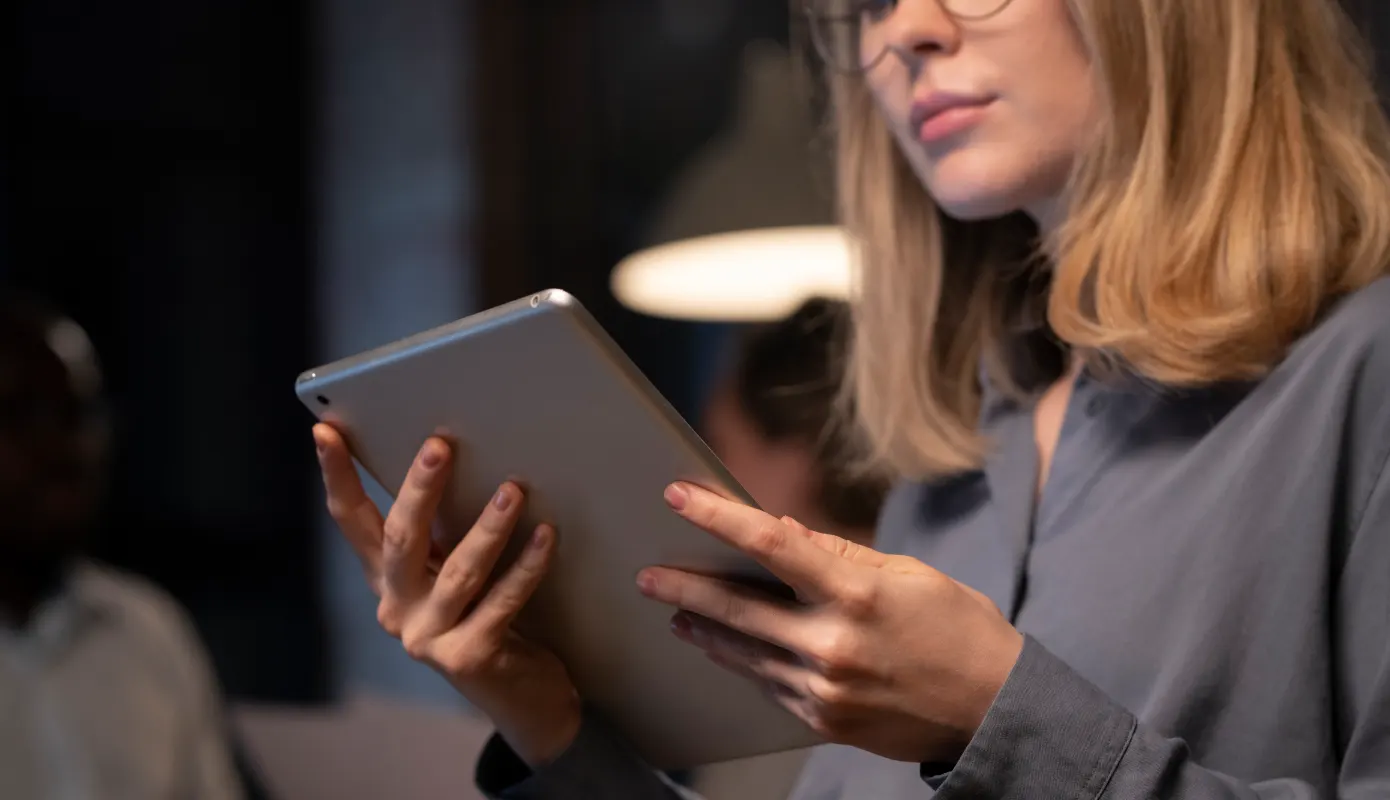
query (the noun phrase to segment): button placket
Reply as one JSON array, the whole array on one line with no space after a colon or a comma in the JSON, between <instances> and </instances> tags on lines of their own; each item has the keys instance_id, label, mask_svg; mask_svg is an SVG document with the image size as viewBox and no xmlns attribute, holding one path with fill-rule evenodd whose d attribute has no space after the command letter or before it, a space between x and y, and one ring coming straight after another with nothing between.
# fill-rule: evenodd
<instances>
[{"instance_id":1,"label":"button placket","mask_svg":"<svg viewBox=\"0 0 1390 800\"><path fill-rule=\"evenodd\" d=\"M1125 438L1119 429L1129 421L1130 414L1124 414L1125 422L1111 414L1115 409L1129 406L1118 401L1126 399L1113 395L1114 390L1083 375L1078 378L1073 389L1049 472L1048 480L1038 504L1033 540L1035 544L1051 536L1066 516L1066 512L1080 502L1090 488L1122 449Z\"/></svg>"}]
</instances>

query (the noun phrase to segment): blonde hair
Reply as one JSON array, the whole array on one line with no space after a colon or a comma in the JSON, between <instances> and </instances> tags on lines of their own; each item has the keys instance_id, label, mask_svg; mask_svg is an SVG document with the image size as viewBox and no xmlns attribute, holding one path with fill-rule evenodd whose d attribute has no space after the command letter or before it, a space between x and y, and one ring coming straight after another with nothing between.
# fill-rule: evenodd
<instances>
[{"instance_id":1,"label":"blonde hair","mask_svg":"<svg viewBox=\"0 0 1390 800\"><path fill-rule=\"evenodd\" d=\"M1089 361L1115 362L1162 385L1193 386L1257 378L1271 370L1336 298L1386 275L1390 257L1390 131L1377 99L1361 44L1334 0L1071 0L1072 15L1090 50L1105 125L1073 171L1066 219L1045 242L1022 214L983 222L956 222L940 212L898 149L860 76L832 78L839 208L861 262L843 404L863 438L867 467L918 479L977 468L988 451L978 427L982 379L1020 396L1059 376L1058 340Z\"/></svg>"}]
</instances>

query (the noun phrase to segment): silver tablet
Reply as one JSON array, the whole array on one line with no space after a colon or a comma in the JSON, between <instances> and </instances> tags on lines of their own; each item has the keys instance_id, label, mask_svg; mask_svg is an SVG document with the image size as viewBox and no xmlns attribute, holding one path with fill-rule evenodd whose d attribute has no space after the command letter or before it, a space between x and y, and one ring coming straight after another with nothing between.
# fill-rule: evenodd
<instances>
[{"instance_id":1,"label":"silver tablet","mask_svg":"<svg viewBox=\"0 0 1390 800\"><path fill-rule=\"evenodd\" d=\"M757 581L774 581L760 566L673 514L662 500L663 489L673 480L690 480L745 503L754 504L704 444L573 297L552 289L301 375L296 387L299 398L317 417L341 430L361 468L394 496L425 438L438 433L456 443L457 467L439 516L444 540L466 531L499 483L512 478L528 488L526 525L549 520L559 529L558 547L550 573L518 621L522 630L560 655L584 697L657 768L677 769L815 744L815 734L750 683L716 666L668 632L671 609L640 596L633 583L640 568L660 564Z\"/></svg>"}]
</instances>

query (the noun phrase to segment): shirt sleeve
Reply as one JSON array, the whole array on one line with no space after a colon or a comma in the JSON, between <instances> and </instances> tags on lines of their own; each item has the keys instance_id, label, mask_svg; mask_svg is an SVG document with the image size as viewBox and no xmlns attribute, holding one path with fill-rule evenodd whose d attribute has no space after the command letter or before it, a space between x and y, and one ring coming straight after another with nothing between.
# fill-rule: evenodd
<instances>
[{"instance_id":1,"label":"shirt sleeve","mask_svg":"<svg viewBox=\"0 0 1390 800\"><path fill-rule=\"evenodd\" d=\"M1334 800L1338 798L1390 798L1390 660L1390 524L1390 472L1383 471L1364 509L1356 518L1336 590L1336 609L1331 638L1335 651L1338 750L1342 755L1335 787L1318 787L1291 777L1248 783L1196 764L1186 744L1149 728L1029 637L1017 664L970 744L948 772L937 765L922 765L923 780L937 791L937 800L1067 798L1079 800Z\"/></svg>"},{"instance_id":2,"label":"shirt sleeve","mask_svg":"<svg viewBox=\"0 0 1390 800\"><path fill-rule=\"evenodd\" d=\"M616 734L591 713L586 713L577 737L567 750L545 767L533 772L500 736L494 735L485 746L478 762L475 776L477 786L486 796L495 800L678 800L699 800L699 796L678 786L650 767Z\"/></svg>"}]
</instances>

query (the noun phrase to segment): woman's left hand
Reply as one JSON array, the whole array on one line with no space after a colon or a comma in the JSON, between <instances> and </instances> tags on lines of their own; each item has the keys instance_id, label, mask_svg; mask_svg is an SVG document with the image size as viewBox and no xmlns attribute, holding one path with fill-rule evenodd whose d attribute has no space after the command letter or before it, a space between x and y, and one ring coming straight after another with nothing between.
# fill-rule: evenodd
<instances>
[{"instance_id":1,"label":"woman's left hand","mask_svg":"<svg viewBox=\"0 0 1390 800\"><path fill-rule=\"evenodd\" d=\"M706 490L684 483L668 487L666 501L684 518L757 560L796 591L800 603L781 600L738 584L668 568L652 567L637 576L643 594L680 609L671 623L676 636L703 649L714 662L765 684L776 699L828 741L853 746L896 760L912 762L953 762L970 741L1021 652L1023 638L986 596L909 557L884 554L722 498Z\"/></svg>"}]
</instances>

